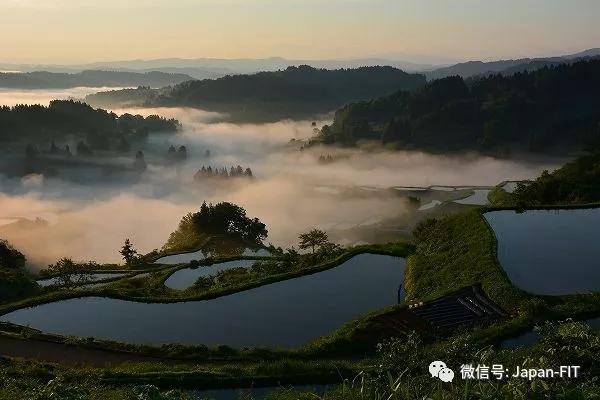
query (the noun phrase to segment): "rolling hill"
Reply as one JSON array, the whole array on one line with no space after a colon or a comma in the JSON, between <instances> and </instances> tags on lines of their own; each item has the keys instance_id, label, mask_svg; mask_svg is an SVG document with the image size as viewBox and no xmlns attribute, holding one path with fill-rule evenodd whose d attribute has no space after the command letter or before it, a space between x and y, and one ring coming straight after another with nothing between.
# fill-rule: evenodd
<instances>
[{"instance_id":1,"label":"rolling hill","mask_svg":"<svg viewBox=\"0 0 600 400\"><path fill-rule=\"evenodd\" d=\"M229 114L233 120L256 121L267 121L291 118L313 118L331 111L349 102L369 99L392 93L398 90L414 90L425 84L425 76L418 74L410 74L392 67L365 67L353 69L325 70L306 66L299 66L273 72L264 72L248 75L233 75L213 80L197 80L184 82L173 87L154 90L143 88L103 92L87 96L85 101L97 107L138 106L193 107Z\"/></svg>"}]
</instances>

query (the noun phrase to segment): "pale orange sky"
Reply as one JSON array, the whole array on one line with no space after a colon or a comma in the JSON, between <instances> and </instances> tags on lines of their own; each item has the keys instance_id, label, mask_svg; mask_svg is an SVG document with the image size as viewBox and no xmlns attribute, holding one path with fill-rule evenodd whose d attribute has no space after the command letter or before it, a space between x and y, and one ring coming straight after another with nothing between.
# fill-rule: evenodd
<instances>
[{"instance_id":1,"label":"pale orange sky","mask_svg":"<svg viewBox=\"0 0 600 400\"><path fill-rule=\"evenodd\" d=\"M600 1L590 0L279 0L0 0L0 62L47 63L73 63L145 58L183 57L254 58L276 56L291 58L337 58L383 56L417 61L415 55L435 56L438 60L486 59L563 54L600 46L600 31L596 21L600 13Z\"/></svg>"}]
</instances>

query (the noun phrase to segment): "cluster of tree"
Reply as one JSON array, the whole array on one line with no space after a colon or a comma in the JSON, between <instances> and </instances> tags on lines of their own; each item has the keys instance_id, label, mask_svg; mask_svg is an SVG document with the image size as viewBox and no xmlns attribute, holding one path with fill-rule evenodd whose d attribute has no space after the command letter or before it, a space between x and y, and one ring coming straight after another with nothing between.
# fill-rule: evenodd
<instances>
[{"instance_id":1,"label":"cluster of tree","mask_svg":"<svg viewBox=\"0 0 600 400\"><path fill-rule=\"evenodd\" d=\"M174 163L177 162L182 162L186 160L188 156L187 154L187 150L186 146L182 145L177 148L176 150L175 146L171 145L168 150L167 155L167 161Z\"/></svg>"},{"instance_id":2,"label":"cluster of tree","mask_svg":"<svg viewBox=\"0 0 600 400\"><path fill-rule=\"evenodd\" d=\"M142 86L160 87L176 84L193 79L189 75L169 73L154 71L143 73L139 72L117 71L88 70L77 73L61 73L41 71L18 73L5 72L0 74L0 87L7 88L37 89L58 88L89 87L109 87Z\"/></svg>"},{"instance_id":3,"label":"cluster of tree","mask_svg":"<svg viewBox=\"0 0 600 400\"><path fill-rule=\"evenodd\" d=\"M63 155L68 157L73 155L72 154L72 153L69 145L67 144L62 148L58 147L55 142L56 141L52 141L48 152L53 155Z\"/></svg>"},{"instance_id":4,"label":"cluster of tree","mask_svg":"<svg viewBox=\"0 0 600 400\"><path fill-rule=\"evenodd\" d=\"M311 250L307 253L299 253L294 246L285 249L271 245L268 247L270 254L278 256L280 261L263 261L260 263L271 269L276 267L268 265L275 263L286 270L307 268L339 256L343 251L342 247L330 241L327 233L319 229L313 229L299 235L299 250Z\"/></svg>"},{"instance_id":5,"label":"cluster of tree","mask_svg":"<svg viewBox=\"0 0 600 400\"><path fill-rule=\"evenodd\" d=\"M43 154L64 156L65 157L69 157L74 156L68 143L64 147L56 145L56 143L53 139L47 151L40 150L37 145L30 143L26 144L25 153L28 158L33 158ZM85 141L81 140L77 142L76 149L76 155L81 156L93 156L94 151ZM131 149L131 145L122 137L121 141L116 151L123 153L128 153ZM143 158L143 152L139 151L136 154L136 158ZM184 153L185 155L185 148Z\"/></svg>"},{"instance_id":6,"label":"cluster of tree","mask_svg":"<svg viewBox=\"0 0 600 400\"><path fill-rule=\"evenodd\" d=\"M398 147L439 151L467 149L494 152L508 148L535 151L544 151L550 148L565 152L570 149L597 147L600 141L600 59L543 68L533 72L518 73L511 76L496 75L466 82L461 77L450 77L433 81L413 92L401 91L389 96L370 101L351 104L337 111L332 125L323 127L313 142L354 145L361 140L373 140L386 144L393 143Z\"/></svg>"},{"instance_id":7,"label":"cluster of tree","mask_svg":"<svg viewBox=\"0 0 600 400\"><path fill-rule=\"evenodd\" d=\"M271 260L263 260L254 262L250 267L236 267L220 271L213 275L199 277L194 284L195 289L205 290L213 288L216 286L225 287L235 286L253 280L259 280L266 277L287 272L297 266L290 266L280 260L269 259Z\"/></svg>"},{"instance_id":8,"label":"cluster of tree","mask_svg":"<svg viewBox=\"0 0 600 400\"><path fill-rule=\"evenodd\" d=\"M336 244L330 242L327 233L321 230L317 229L312 229L311 231L304 233L299 236L299 248L303 250L310 249L312 255L318 254L329 255L337 252L341 248Z\"/></svg>"},{"instance_id":9,"label":"cluster of tree","mask_svg":"<svg viewBox=\"0 0 600 400\"><path fill-rule=\"evenodd\" d=\"M331 163L335 161L335 158L330 154L326 154L328 155L320 155L318 161L322 164L326 164Z\"/></svg>"},{"instance_id":10,"label":"cluster of tree","mask_svg":"<svg viewBox=\"0 0 600 400\"><path fill-rule=\"evenodd\" d=\"M263 240L268 236L267 226L257 218L248 218L245 209L232 203L222 202L214 205L204 202L198 212L190 213L183 217L179 224L178 229L170 235L165 248L182 250L195 248L205 236L218 235L228 240L235 241L241 241L253 245L261 245Z\"/></svg>"},{"instance_id":11,"label":"cluster of tree","mask_svg":"<svg viewBox=\"0 0 600 400\"><path fill-rule=\"evenodd\" d=\"M100 269L100 265L94 261L82 262L74 262L71 258L62 258L53 264L49 264L47 268L43 269L39 272L40 277L45 278L52 276L56 276L64 274L85 273L91 270L96 270Z\"/></svg>"},{"instance_id":12,"label":"cluster of tree","mask_svg":"<svg viewBox=\"0 0 600 400\"><path fill-rule=\"evenodd\" d=\"M125 137L144 138L151 132L173 132L180 128L180 123L174 119L168 119L155 115L144 117L140 115L124 114L120 116L102 109L95 109L85 103L69 100L53 100L47 107L39 105L17 105L13 107L0 106L0 142L15 142L26 141L47 143L64 139L68 136L84 140L89 147L100 150L117 149L124 146Z\"/></svg>"},{"instance_id":13,"label":"cluster of tree","mask_svg":"<svg viewBox=\"0 0 600 400\"><path fill-rule=\"evenodd\" d=\"M37 157L42 154L59 155L65 157L72 157L73 155L68 144L63 149L57 146L53 140L52 142L49 151L45 153L40 151L36 145L30 143L26 146L25 153L28 162L26 168L26 173L43 173L46 175L51 175L57 173L52 168L48 168L42 163L35 163L38 161ZM132 167L134 170L142 172L147 169L147 165L144 154L140 149L135 153ZM83 141L79 141L76 146L76 155L80 157L89 157L94 155L92 148Z\"/></svg>"},{"instance_id":14,"label":"cluster of tree","mask_svg":"<svg viewBox=\"0 0 600 400\"><path fill-rule=\"evenodd\" d=\"M343 155L341 155L321 154L318 159L319 164L328 164L344 159L348 158L347 156Z\"/></svg>"},{"instance_id":15,"label":"cluster of tree","mask_svg":"<svg viewBox=\"0 0 600 400\"><path fill-rule=\"evenodd\" d=\"M418 74L410 74L392 67L364 67L353 69L325 70L304 65L273 72L264 72L248 75L232 75L217 79L196 80L184 82L173 87L153 91L145 89L103 92L87 96L86 101L93 105L111 106L127 104L162 106L177 106L198 107L208 110L228 113L236 120L273 120L314 116L322 114L337 108L349 102L368 99L388 94L400 89L413 90L425 84L425 76Z\"/></svg>"},{"instance_id":16,"label":"cluster of tree","mask_svg":"<svg viewBox=\"0 0 600 400\"><path fill-rule=\"evenodd\" d=\"M269 248L271 254L278 257L275 259L261 260L254 263L248 268L239 267L220 271L215 276L207 276L198 278L194 285L198 289L208 289L217 285L222 286L226 286L235 285L252 280L256 280L268 276L311 267L340 255L342 251L341 247L330 242L327 234L323 230L314 229L299 236L299 249L304 250L310 249L309 253L301 254L293 247L287 249L277 248L271 245Z\"/></svg>"},{"instance_id":17,"label":"cluster of tree","mask_svg":"<svg viewBox=\"0 0 600 400\"><path fill-rule=\"evenodd\" d=\"M525 205L577 204L600 202L600 153L584 156L566 164L561 168L551 173L544 171L535 181L525 184L519 184L511 197L516 204Z\"/></svg>"},{"instance_id":18,"label":"cluster of tree","mask_svg":"<svg viewBox=\"0 0 600 400\"><path fill-rule=\"evenodd\" d=\"M74 286L85 284L93 281L93 278L90 272L91 271L100 267L97 263L92 261L84 263L79 263L74 261L70 258L62 258L55 263L49 265L46 269L41 272L41 276L53 276L57 286L61 286L63 288L70 288Z\"/></svg>"},{"instance_id":19,"label":"cluster of tree","mask_svg":"<svg viewBox=\"0 0 600 400\"><path fill-rule=\"evenodd\" d=\"M239 165L237 167L231 166L229 170L225 167L219 168L213 168L210 166L206 167L204 166L196 172L194 176L194 180L199 181L212 178L228 179L229 178L253 178L253 174L251 168L247 167L245 169Z\"/></svg>"},{"instance_id":20,"label":"cluster of tree","mask_svg":"<svg viewBox=\"0 0 600 400\"><path fill-rule=\"evenodd\" d=\"M28 143L25 148L25 155L29 158L33 158L43 154L58 155L67 157L71 157L73 154L71 150L69 145L67 144L62 147L57 146L55 141L53 140L50 145L47 151L40 150L36 144L32 143ZM93 155L92 149L87 145L85 141L81 140L76 144L76 154L80 156L89 156Z\"/></svg>"},{"instance_id":21,"label":"cluster of tree","mask_svg":"<svg viewBox=\"0 0 600 400\"><path fill-rule=\"evenodd\" d=\"M3 300L25 296L34 292L37 290L37 285L30 277L25 268L25 264L26 260L25 256L21 253L5 240L0 239L0 300Z\"/></svg>"},{"instance_id":22,"label":"cluster of tree","mask_svg":"<svg viewBox=\"0 0 600 400\"><path fill-rule=\"evenodd\" d=\"M311 250L307 253L299 253L294 246L286 249L279 247L269 246L270 254L277 255L280 261L263 261L260 263L270 270L274 268L282 268L285 270L290 270L308 268L320 263L330 260L342 254L343 248L336 244L331 242L326 232L318 229L313 229L299 235L299 250ZM278 267L270 264L277 263Z\"/></svg>"},{"instance_id":23,"label":"cluster of tree","mask_svg":"<svg viewBox=\"0 0 600 400\"><path fill-rule=\"evenodd\" d=\"M86 103L96 107L108 108L121 107L152 106L156 98L164 94L168 94L172 90L171 86L158 89L154 89L140 86L136 88L118 89L87 95L85 99Z\"/></svg>"}]
</instances>

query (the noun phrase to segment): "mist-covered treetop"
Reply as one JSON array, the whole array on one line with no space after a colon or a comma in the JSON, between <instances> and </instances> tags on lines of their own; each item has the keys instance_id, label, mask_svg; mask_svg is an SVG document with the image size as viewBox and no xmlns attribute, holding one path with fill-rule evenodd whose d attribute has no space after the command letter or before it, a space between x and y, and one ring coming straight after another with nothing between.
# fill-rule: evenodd
<instances>
[{"instance_id":1,"label":"mist-covered treetop","mask_svg":"<svg viewBox=\"0 0 600 400\"><path fill-rule=\"evenodd\" d=\"M88 104L72 100L52 100L48 106L36 105L17 105L13 107L4 106L0 107L0 141L6 141L41 140L48 141L62 138L67 135L82 136L90 133L108 136L136 134L146 134L150 132L173 132L179 128L180 124L177 120L164 118L157 115L152 115L145 117L140 115L124 114L120 116L102 109L94 109Z\"/></svg>"}]
</instances>

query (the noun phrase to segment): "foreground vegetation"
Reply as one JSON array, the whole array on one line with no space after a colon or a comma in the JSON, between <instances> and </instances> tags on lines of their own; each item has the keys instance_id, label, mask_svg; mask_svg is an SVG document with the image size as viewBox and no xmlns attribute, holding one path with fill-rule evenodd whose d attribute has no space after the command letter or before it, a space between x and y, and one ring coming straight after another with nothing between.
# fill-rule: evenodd
<instances>
[{"instance_id":1,"label":"foreground vegetation","mask_svg":"<svg viewBox=\"0 0 600 400\"><path fill-rule=\"evenodd\" d=\"M418 337L414 335L385 342L380 345L376 368L372 371L366 371L337 389L323 396L288 392L275 394L269 399L278 400L305 399L340 400L413 400L421 399L450 400L462 398L467 399L562 399L597 399L600 388L597 378L600 368L600 336L585 325L575 323L545 324L540 330L541 340L533 347L516 350L499 350L493 347L478 347L468 334L459 335L436 346L424 346ZM491 374L489 380L476 380L462 379L460 372L461 365L484 365L489 367L493 364L500 364L513 374L517 367L543 369L556 369L562 365L581 365L581 375L576 378L535 378L531 380L520 377L509 377L499 381ZM452 384L442 382L431 377L427 370L430 360L451 360L447 364L456 373Z\"/></svg>"},{"instance_id":2,"label":"foreground vegetation","mask_svg":"<svg viewBox=\"0 0 600 400\"><path fill-rule=\"evenodd\" d=\"M0 366L0 397L8 399L38 399L77 400L100 399L177 400L191 399L191 394L180 391L162 391L155 386L181 386L183 377L209 388L227 382L234 387L250 387L253 381L256 385L284 386L268 396L272 400L313 399L332 400L412 400L422 399L451 400L459 398L478 399L596 399L600 389L597 379L600 368L600 336L588 327L577 323L558 323L540 326L541 340L531 348L514 350L499 350L491 346L483 347L477 346L469 334L458 335L435 346L425 345L419 336L412 334L383 342L378 348L377 356L368 363L354 363L354 368L347 369L350 364L327 362L318 363L286 361L230 366L207 365L187 366L141 364L117 366L109 369L69 368L6 360ZM562 365L580 365L580 375L576 378L528 378L506 376L498 381L492 373L488 380L461 379L460 365L487 365L500 364L509 370L508 375L512 375L518 367L555 369ZM322 395L304 393L284 388L303 375L311 374L317 383L319 376L338 383ZM444 383L430 376L427 370L430 360L446 360L448 367L456 371L453 383Z\"/></svg>"}]
</instances>

